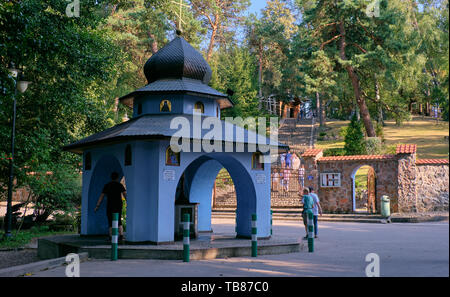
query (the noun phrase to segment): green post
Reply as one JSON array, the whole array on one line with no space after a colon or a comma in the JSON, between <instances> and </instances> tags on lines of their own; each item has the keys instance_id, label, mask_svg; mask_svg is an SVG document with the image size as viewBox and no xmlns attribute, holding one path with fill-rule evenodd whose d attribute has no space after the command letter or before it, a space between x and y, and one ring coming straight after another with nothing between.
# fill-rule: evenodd
<instances>
[{"instance_id":1,"label":"green post","mask_svg":"<svg viewBox=\"0 0 450 297\"><path fill-rule=\"evenodd\" d=\"M308 237L308 251L310 252L314 252L314 229L313 218L313 214L311 210L308 210L307 215L307 219Z\"/></svg>"},{"instance_id":2,"label":"green post","mask_svg":"<svg viewBox=\"0 0 450 297\"><path fill-rule=\"evenodd\" d=\"M116 261L118 257L118 222L119 214L117 213L113 213L112 216L112 223L111 250L111 259L112 261Z\"/></svg>"},{"instance_id":3,"label":"green post","mask_svg":"<svg viewBox=\"0 0 450 297\"><path fill-rule=\"evenodd\" d=\"M190 215L188 214L184 214L183 217L183 262L189 262L190 260Z\"/></svg>"},{"instance_id":4,"label":"green post","mask_svg":"<svg viewBox=\"0 0 450 297\"><path fill-rule=\"evenodd\" d=\"M252 237L251 256L253 257L257 257L257 216L256 214L252 214Z\"/></svg>"}]
</instances>

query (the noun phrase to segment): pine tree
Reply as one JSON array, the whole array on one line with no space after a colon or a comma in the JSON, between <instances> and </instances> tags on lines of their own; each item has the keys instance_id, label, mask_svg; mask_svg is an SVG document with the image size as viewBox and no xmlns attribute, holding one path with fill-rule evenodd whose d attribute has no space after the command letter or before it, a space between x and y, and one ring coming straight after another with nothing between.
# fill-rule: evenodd
<instances>
[{"instance_id":1,"label":"pine tree","mask_svg":"<svg viewBox=\"0 0 450 297\"><path fill-rule=\"evenodd\" d=\"M347 155L359 155L366 154L366 150L364 138L363 127L361 121L358 121L356 114L354 114L349 125L348 124L347 132L345 138L345 144L344 148Z\"/></svg>"}]
</instances>

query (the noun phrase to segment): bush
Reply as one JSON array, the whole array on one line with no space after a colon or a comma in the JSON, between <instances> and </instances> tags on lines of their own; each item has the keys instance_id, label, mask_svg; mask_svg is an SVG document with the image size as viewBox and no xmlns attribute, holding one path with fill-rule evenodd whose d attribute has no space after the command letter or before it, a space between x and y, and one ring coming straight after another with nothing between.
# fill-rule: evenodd
<instances>
[{"instance_id":1,"label":"bush","mask_svg":"<svg viewBox=\"0 0 450 297\"><path fill-rule=\"evenodd\" d=\"M339 131L339 136L343 138L344 140L347 134L347 132L348 126L344 126L340 128Z\"/></svg>"},{"instance_id":2,"label":"bush","mask_svg":"<svg viewBox=\"0 0 450 297\"><path fill-rule=\"evenodd\" d=\"M382 143L386 142L385 141L384 132L382 123L376 123L375 127L375 131L378 138L379 137Z\"/></svg>"},{"instance_id":3,"label":"bush","mask_svg":"<svg viewBox=\"0 0 450 297\"><path fill-rule=\"evenodd\" d=\"M38 223L47 221L45 220L56 211L71 212L79 205L81 204L81 179L79 174L74 170L65 166L56 164L50 168L44 166L36 170L34 175L30 175L28 179L27 184L33 194L33 201L35 205L35 210L36 214L35 221Z\"/></svg>"},{"instance_id":4,"label":"bush","mask_svg":"<svg viewBox=\"0 0 450 297\"><path fill-rule=\"evenodd\" d=\"M376 155L381 153L382 149L382 143L380 138L378 137L367 137L365 141L366 153L372 155Z\"/></svg>"},{"instance_id":5,"label":"bush","mask_svg":"<svg viewBox=\"0 0 450 297\"><path fill-rule=\"evenodd\" d=\"M356 113L352 118L347 128L347 132L345 138L345 144L344 148L346 152L346 155L361 155L366 154L366 150L364 138L364 133L363 126L361 121L357 120Z\"/></svg>"},{"instance_id":6,"label":"bush","mask_svg":"<svg viewBox=\"0 0 450 297\"><path fill-rule=\"evenodd\" d=\"M328 149L325 149L323 152L323 156L343 156L347 153L346 152L344 148L332 148Z\"/></svg>"}]
</instances>

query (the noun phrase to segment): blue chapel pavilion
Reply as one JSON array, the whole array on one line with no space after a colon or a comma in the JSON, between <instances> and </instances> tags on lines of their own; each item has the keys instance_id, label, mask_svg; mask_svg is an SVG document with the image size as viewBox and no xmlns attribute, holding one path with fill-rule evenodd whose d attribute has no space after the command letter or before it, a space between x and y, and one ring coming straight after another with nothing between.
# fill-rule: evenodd
<instances>
[{"instance_id":1,"label":"blue chapel pavilion","mask_svg":"<svg viewBox=\"0 0 450 297\"><path fill-rule=\"evenodd\" d=\"M180 205L191 206L195 214L192 224L198 232L211 232L211 203L213 186L218 172L224 167L233 179L237 200L237 237L251 237L251 214L257 214L258 237L270 237L270 219L271 197L270 179L271 163L261 163L260 156L270 154L248 150L250 144L265 143L277 148L288 149L284 145L236 125L222 122L222 136L213 138L223 146L227 143L233 146L244 145L244 151L205 151L203 147L194 153L191 146L189 151L174 152L170 145L170 139L179 129L171 127L171 122L182 117L184 123L190 124L190 130L181 137L194 143L202 140L209 130L194 131L195 112L201 120L212 117L220 118L220 110L234 106L228 96L208 86L211 76L211 68L200 53L181 37L177 36L148 60L143 69L148 81L147 85L120 98L120 102L133 109L133 117L127 121L66 146L64 150L83 155L81 226L81 235L93 235L108 234L108 226L104 202L98 212L93 212L104 185L110 181L110 174L114 171L124 178L127 191L126 224L126 242L147 242L157 244L174 241L179 230ZM242 132L243 138L234 137L230 139L225 136L225 127L231 128L235 136Z\"/></svg>"}]
</instances>

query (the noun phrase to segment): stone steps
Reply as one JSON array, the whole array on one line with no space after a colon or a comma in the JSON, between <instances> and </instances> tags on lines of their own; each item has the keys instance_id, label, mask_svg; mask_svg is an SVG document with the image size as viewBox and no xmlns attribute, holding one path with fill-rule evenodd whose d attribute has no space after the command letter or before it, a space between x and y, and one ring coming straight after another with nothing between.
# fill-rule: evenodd
<instances>
[{"instance_id":1,"label":"stone steps","mask_svg":"<svg viewBox=\"0 0 450 297\"><path fill-rule=\"evenodd\" d=\"M319 221L340 222L350 222L373 223L380 223L383 218L381 215L377 214L324 214L321 216L319 216ZM274 210L273 215L273 220L302 220L301 209L278 209ZM235 219L235 209L216 209L212 211L212 218L226 218Z\"/></svg>"}]
</instances>

